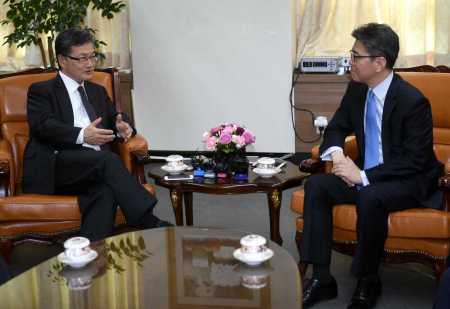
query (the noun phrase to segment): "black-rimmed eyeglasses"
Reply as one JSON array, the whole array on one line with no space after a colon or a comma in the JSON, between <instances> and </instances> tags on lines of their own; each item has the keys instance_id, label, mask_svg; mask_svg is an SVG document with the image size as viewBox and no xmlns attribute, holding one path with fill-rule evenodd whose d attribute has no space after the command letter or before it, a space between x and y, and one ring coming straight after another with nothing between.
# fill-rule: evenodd
<instances>
[{"instance_id":1,"label":"black-rimmed eyeglasses","mask_svg":"<svg viewBox=\"0 0 450 309\"><path fill-rule=\"evenodd\" d=\"M385 57L382 55L361 55L356 52L352 50L349 51L352 62L353 62L360 58L368 58Z\"/></svg>"},{"instance_id":2,"label":"black-rimmed eyeglasses","mask_svg":"<svg viewBox=\"0 0 450 309\"><path fill-rule=\"evenodd\" d=\"M68 55L63 55L66 57L73 60L77 61L81 63L87 63L88 61L95 62L97 61L99 57L97 53L94 53L94 54L87 56L76 57Z\"/></svg>"}]
</instances>

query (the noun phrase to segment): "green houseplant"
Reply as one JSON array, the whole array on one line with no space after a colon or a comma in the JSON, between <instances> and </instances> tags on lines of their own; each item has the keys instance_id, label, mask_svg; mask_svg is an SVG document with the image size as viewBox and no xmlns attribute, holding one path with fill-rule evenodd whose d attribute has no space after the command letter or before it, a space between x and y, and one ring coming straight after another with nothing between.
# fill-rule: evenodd
<instances>
[{"instance_id":1,"label":"green houseplant","mask_svg":"<svg viewBox=\"0 0 450 309\"><path fill-rule=\"evenodd\" d=\"M34 44L39 47L44 67L48 67L48 63L52 67L56 67L56 62L53 49L53 41L58 33L68 28L76 26L84 26L84 19L87 13L88 8L92 3L92 9L100 11L102 16L112 20L114 14L120 12L125 5L123 1L103 0L4 0L3 4L8 6L8 10L6 14L6 19L0 22L1 25L10 24L14 25L14 31L10 34L6 36L4 44L17 44L18 48ZM47 37L49 61L47 59L44 44L41 37ZM97 48L101 45L107 45L102 41L96 41ZM89 28L88 29L95 33L95 29Z\"/></svg>"}]
</instances>

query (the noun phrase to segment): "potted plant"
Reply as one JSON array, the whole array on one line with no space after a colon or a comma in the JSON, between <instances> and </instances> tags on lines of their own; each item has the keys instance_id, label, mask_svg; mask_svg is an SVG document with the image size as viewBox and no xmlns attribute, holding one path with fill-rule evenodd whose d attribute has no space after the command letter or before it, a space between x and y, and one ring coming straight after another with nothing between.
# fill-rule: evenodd
<instances>
[{"instance_id":1,"label":"potted plant","mask_svg":"<svg viewBox=\"0 0 450 309\"><path fill-rule=\"evenodd\" d=\"M112 20L115 13L120 12L125 5L123 1L103 0L4 0L3 4L8 5L9 8L6 14L6 19L0 22L1 25L10 24L14 25L14 31L10 34L6 36L4 44L17 44L18 47L28 46L32 44L39 46L44 67L48 67L49 62L52 67L56 67L56 61L53 46L53 41L58 33L68 28L76 26L83 26L83 22L87 12L88 8L92 3L92 9L101 11L102 16ZM47 59L43 41L41 37L47 37L49 61ZM101 45L107 45L102 41L96 41L96 49ZM87 28L94 33L95 29Z\"/></svg>"}]
</instances>

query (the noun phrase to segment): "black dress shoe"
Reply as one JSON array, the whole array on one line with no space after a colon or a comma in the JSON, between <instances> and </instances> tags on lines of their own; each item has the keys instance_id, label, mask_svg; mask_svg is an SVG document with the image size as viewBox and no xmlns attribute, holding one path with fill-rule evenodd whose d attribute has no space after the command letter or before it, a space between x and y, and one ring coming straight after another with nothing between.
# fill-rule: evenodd
<instances>
[{"instance_id":1,"label":"black dress shoe","mask_svg":"<svg viewBox=\"0 0 450 309\"><path fill-rule=\"evenodd\" d=\"M147 229L157 228L164 227L170 227L174 225L166 221L161 220L150 212L147 212L143 217L139 225L140 228Z\"/></svg>"},{"instance_id":2,"label":"black dress shoe","mask_svg":"<svg viewBox=\"0 0 450 309\"><path fill-rule=\"evenodd\" d=\"M303 308L308 308L319 302L323 300L327 300L332 299L337 297L337 284L335 278L331 276L331 281L325 284L318 280L319 279L312 278L306 283L303 289Z\"/></svg>"},{"instance_id":3,"label":"black dress shoe","mask_svg":"<svg viewBox=\"0 0 450 309\"><path fill-rule=\"evenodd\" d=\"M358 280L358 283L349 305L346 309L366 309L374 307L378 298L381 294L381 282L378 276L372 277L363 277Z\"/></svg>"},{"instance_id":4,"label":"black dress shoe","mask_svg":"<svg viewBox=\"0 0 450 309\"><path fill-rule=\"evenodd\" d=\"M164 227L170 227L175 226L169 222L162 220L158 219L158 220L155 224L155 228Z\"/></svg>"}]
</instances>

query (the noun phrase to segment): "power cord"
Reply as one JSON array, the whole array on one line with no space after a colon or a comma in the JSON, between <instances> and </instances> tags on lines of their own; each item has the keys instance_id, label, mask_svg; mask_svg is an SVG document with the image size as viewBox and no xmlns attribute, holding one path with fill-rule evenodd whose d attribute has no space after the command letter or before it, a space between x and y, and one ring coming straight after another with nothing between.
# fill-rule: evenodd
<instances>
[{"instance_id":1,"label":"power cord","mask_svg":"<svg viewBox=\"0 0 450 309\"><path fill-rule=\"evenodd\" d=\"M319 133L318 137L312 140L303 139L300 135L295 126L294 111L295 110L301 112L305 112L311 115L311 120L314 127L314 121L316 118L314 114L311 110L297 107L294 103L293 100L293 91L298 79L300 70L297 68L293 70L292 77L292 83L289 96L289 100L291 116L291 121L294 132L297 139L304 143L313 143L318 141L322 138L324 129L324 127L319 127Z\"/></svg>"}]
</instances>

